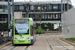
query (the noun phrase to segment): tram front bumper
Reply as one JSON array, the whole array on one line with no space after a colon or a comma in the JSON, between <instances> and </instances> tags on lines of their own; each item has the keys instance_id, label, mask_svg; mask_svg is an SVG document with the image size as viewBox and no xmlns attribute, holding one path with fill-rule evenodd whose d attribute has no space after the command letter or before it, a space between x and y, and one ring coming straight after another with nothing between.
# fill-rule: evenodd
<instances>
[{"instance_id":1,"label":"tram front bumper","mask_svg":"<svg viewBox=\"0 0 75 50\"><path fill-rule=\"evenodd\" d=\"M13 43L16 44L30 44L31 42L31 40L14 40Z\"/></svg>"}]
</instances>

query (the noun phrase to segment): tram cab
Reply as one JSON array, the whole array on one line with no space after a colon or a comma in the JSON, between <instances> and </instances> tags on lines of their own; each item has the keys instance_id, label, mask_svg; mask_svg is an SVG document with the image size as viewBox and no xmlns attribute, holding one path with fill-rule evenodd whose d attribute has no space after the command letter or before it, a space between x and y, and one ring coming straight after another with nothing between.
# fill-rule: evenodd
<instances>
[{"instance_id":1,"label":"tram cab","mask_svg":"<svg viewBox=\"0 0 75 50\"><path fill-rule=\"evenodd\" d=\"M35 42L36 38L36 23L34 23L32 18L22 18L16 19L18 18L13 18L13 22L12 33L12 43L15 44L33 44Z\"/></svg>"}]
</instances>

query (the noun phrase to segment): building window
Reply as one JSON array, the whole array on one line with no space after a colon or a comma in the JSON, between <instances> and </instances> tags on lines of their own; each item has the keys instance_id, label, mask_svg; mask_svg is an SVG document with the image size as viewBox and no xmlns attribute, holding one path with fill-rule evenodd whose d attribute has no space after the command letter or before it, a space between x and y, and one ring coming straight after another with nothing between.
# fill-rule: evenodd
<instances>
[{"instance_id":1,"label":"building window","mask_svg":"<svg viewBox=\"0 0 75 50\"><path fill-rule=\"evenodd\" d=\"M44 10L43 5L41 7L42 10Z\"/></svg>"},{"instance_id":2,"label":"building window","mask_svg":"<svg viewBox=\"0 0 75 50\"><path fill-rule=\"evenodd\" d=\"M53 19L58 19L58 17L59 19L58 14L53 14Z\"/></svg>"},{"instance_id":3,"label":"building window","mask_svg":"<svg viewBox=\"0 0 75 50\"><path fill-rule=\"evenodd\" d=\"M47 15L43 16L46 18L44 19L47 19Z\"/></svg>"},{"instance_id":4,"label":"building window","mask_svg":"<svg viewBox=\"0 0 75 50\"><path fill-rule=\"evenodd\" d=\"M25 14L23 14L22 17L25 17Z\"/></svg>"},{"instance_id":5,"label":"building window","mask_svg":"<svg viewBox=\"0 0 75 50\"><path fill-rule=\"evenodd\" d=\"M47 6L45 5L43 7L45 11L47 8Z\"/></svg>"},{"instance_id":6,"label":"building window","mask_svg":"<svg viewBox=\"0 0 75 50\"><path fill-rule=\"evenodd\" d=\"M40 8L42 7L38 6L38 10L42 9Z\"/></svg>"},{"instance_id":7,"label":"building window","mask_svg":"<svg viewBox=\"0 0 75 50\"><path fill-rule=\"evenodd\" d=\"M7 23L7 15L2 15L4 14L0 15L1 17L0 16L0 21L6 21Z\"/></svg>"},{"instance_id":8,"label":"building window","mask_svg":"<svg viewBox=\"0 0 75 50\"><path fill-rule=\"evenodd\" d=\"M49 14L48 17L48 19L52 19L52 14Z\"/></svg>"},{"instance_id":9,"label":"building window","mask_svg":"<svg viewBox=\"0 0 75 50\"><path fill-rule=\"evenodd\" d=\"M19 10L24 10L24 6L19 6Z\"/></svg>"},{"instance_id":10,"label":"building window","mask_svg":"<svg viewBox=\"0 0 75 50\"><path fill-rule=\"evenodd\" d=\"M34 10L34 6L32 4L30 7L30 10Z\"/></svg>"},{"instance_id":11,"label":"building window","mask_svg":"<svg viewBox=\"0 0 75 50\"><path fill-rule=\"evenodd\" d=\"M35 19L33 14L30 14L30 18L31 18Z\"/></svg>"},{"instance_id":12,"label":"building window","mask_svg":"<svg viewBox=\"0 0 75 50\"><path fill-rule=\"evenodd\" d=\"M2 7L4 6L0 5L0 12L3 12L3 8Z\"/></svg>"},{"instance_id":13,"label":"building window","mask_svg":"<svg viewBox=\"0 0 75 50\"><path fill-rule=\"evenodd\" d=\"M22 14L22 17L27 18L27 15L26 14Z\"/></svg>"},{"instance_id":14,"label":"building window","mask_svg":"<svg viewBox=\"0 0 75 50\"><path fill-rule=\"evenodd\" d=\"M58 18L58 14L57 13L55 17L56 17L57 20Z\"/></svg>"},{"instance_id":15,"label":"building window","mask_svg":"<svg viewBox=\"0 0 75 50\"><path fill-rule=\"evenodd\" d=\"M55 19L56 18L54 13L53 15L53 19Z\"/></svg>"},{"instance_id":16,"label":"building window","mask_svg":"<svg viewBox=\"0 0 75 50\"><path fill-rule=\"evenodd\" d=\"M57 10L58 9L58 5L53 5L53 10Z\"/></svg>"},{"instance_id":17,"label":"building window","mask_svg":"<svg viewBox=\"0 0 75 50\"><path fill-rule=\"evenodd\" d=\"M44 19L44 15L42 15L42 19Z\"/></svg>"},{"instance_id":18,"label":"building window","mask_svg":"<svg viewBox=\"0 0 75 50\"><path fill-rule=\"evenodd\" d=\"M5 12L8 12L8 8L6 4L5 8Z\"/></svg>"},{"instance_id":19,"label":"building window","mask_svg":"<svg viewBox=\"0 0 75 50\"><path fill-rule=\"evenodd\" d=\"M61 11L61 5L59 3L59 11Z\"/></svg>"},{"instance_id":20,"label":"building window","mask_svg":"<svg viewBox=\"0 0 75 50\"><path fill-rule=\"evenodd\" d=\"M48 4L50 5L47 5L47 10L52 10L52 5Z\"/></svg>"},{"instance_id":21,"label":"building window","mask_svg":"<svg viewBox=\"0 0 75 50\"><path fill-rule=\"evenodd\" d=\"M61 14L58 14L58 18L60 19L61 18Z\"/></svg>"},{"instance_id":22,"label":"building window","mask_svg":"<svg viewBox=\"0 0 75 50\"><path fill-rule=\"evenodd\" d=\"M0 12L8 12L8 10L7 5L0 5Z\"/></svg>"},{"instance_id":23,"label":"building window","mask_svg":"<svg viewBox=\"0 0 75 50\"><path fill-rule=\"evenodd\" d=\"M16 6L18 5L14 6L14 10L18 10L18 6Z\"/></svg>"}]
</instances>

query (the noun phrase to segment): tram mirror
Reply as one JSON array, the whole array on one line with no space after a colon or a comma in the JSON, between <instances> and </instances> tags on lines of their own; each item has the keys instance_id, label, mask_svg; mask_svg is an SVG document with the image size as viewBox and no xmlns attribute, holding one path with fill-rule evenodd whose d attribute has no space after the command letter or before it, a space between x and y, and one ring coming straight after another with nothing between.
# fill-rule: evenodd
<instances>
[{"instance_id":1,"label":"tram mirror","mask_svg":"<svg viewBox=\"0 0 75 50\"><path fill-rule=\"evenodd\" d=\"M10 26L10 28L11 30L13 26Z\"/></svg>"},{"instance_id":2,"label":"tram mirror","mask_svg":"<svg viewBox=\"0 0 75 50\"><path fill-rule=\"evenodd\" d=\"M33 27L34 29L34 26Z\"/></svg>"}]
</instances>

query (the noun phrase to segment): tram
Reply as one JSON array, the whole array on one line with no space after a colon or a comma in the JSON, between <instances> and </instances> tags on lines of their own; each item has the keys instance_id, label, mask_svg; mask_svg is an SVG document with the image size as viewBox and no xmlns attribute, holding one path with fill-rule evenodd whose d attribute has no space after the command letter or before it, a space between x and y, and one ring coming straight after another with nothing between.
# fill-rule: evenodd
<instances>
[{"instance_id":1,"label":"tram","mask_svg":"<svg viewBox=\"0 0 75 50\"><path fill-rule=\"evenodd\" d=\"M36 40L36 23L34 23L32 18L20 18L16 19L18 18L13 18L13 22L11 23L13 23L12 30L12 41L13 45L18 44L34 44L34 43Z\"/></svg>"}]
</instances>

